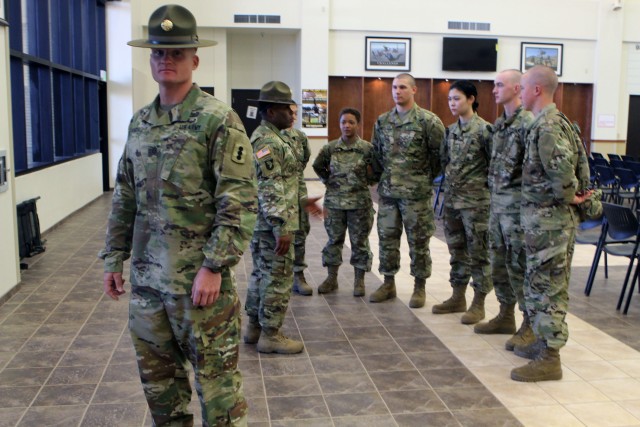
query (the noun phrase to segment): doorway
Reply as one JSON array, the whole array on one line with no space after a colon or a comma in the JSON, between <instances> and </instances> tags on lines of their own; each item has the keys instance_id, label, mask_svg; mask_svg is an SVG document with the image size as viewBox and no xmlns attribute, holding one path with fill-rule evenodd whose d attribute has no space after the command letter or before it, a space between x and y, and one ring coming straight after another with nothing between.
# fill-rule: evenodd
<instances>
[{"instance_id":1,"label":"doorway","mask_svg":"<svg viewBox=\"0 0 640 427\"><path fill-rule=\"evenodd\" d=\"M635 157L636 159L640 159L640 121L636 119L640 116L640 95L631 95L629 105L628 126L627 137L626 154Z\"/></svg>"},{"instance_id":2,"label":"doorway","mask_svg":"<svg viewBox=\"0 0 640 427\"><path fill-rule=\"evenodd\" d=\"M260 89L231 89L232 107L238 114L244 125L247 134L250 138L253 132L257 128L260 123L260 118L257 109L258 103L248 101L251 99L258 99L260 94Z\"/></svg>"}]
</instances>

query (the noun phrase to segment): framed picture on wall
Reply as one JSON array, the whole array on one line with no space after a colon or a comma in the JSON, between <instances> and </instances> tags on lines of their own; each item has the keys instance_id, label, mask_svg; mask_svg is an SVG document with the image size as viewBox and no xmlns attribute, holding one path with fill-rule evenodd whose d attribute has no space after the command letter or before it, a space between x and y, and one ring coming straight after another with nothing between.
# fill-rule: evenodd
<instances>
[{"instance_id":1,"label":"framed picture on wall","mask_svg":"<svg viewBox=\"0 0 640 427\"><path fill-rule=\"evenodd\" d=\"M548 66L554 70L558 76L562 76L563 52L563 44L553 44L549 43L543 44L538 43L522 42L521 45L521 71L524 72L536 65L544 65Z\"/></svg>"},{"instance_id":2,"label":"framed picture on wall","mask_svg":"<svg viewBox=\"0 0 640 427\"><path fill-rule=\"evenodd\" d=\"M371 37L365 37L365 70L382 71L411 71L411 38L401 38L389 37L385 38Z\"/></svg>"}]
</instances>

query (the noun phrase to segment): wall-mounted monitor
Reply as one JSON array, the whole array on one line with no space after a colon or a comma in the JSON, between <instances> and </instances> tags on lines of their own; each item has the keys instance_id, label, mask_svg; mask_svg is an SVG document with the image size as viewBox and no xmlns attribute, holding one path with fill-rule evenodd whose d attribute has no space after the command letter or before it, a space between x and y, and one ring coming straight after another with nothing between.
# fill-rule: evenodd
<instances>
[{"instance_id":1,"label":"wall-mounted monitor","mask_svg":"<svg viewBox=\"0 0 640 427\"><path fill-rule=\"evenodd\" d=\"M496 71L497 65L497 39L475 38L449 37L443 37L443 46L442 69L445 71Z\"/></svg>"}]
</instances>

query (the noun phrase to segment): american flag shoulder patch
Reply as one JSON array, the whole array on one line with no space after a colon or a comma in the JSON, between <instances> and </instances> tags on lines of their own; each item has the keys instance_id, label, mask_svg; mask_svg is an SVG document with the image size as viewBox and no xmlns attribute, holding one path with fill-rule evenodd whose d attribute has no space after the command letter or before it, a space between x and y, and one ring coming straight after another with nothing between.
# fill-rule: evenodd
<instances>
[{"instance_id":1,"label":"american flag shoulder patch","mask_svg":"<svg viewBox=\"0 0 640 427\"><path fill-rule=\"evenodd\" d=\"M269 147L264 147L256 153L256 157L259 159L261 159L266 156L271 154Z\"/></svg>"}]
</instances>

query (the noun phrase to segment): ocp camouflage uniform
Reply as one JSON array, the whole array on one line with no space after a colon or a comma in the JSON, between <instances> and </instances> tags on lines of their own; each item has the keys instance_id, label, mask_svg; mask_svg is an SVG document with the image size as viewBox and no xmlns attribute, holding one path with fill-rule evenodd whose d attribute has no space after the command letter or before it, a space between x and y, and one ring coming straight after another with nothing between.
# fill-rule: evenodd
<instances>
[{"instance_id":1,"label":"ocp camouflage uniform","mask_svg":"<svg viewBox=\"0 0 640 427\"><path fill-rule=\"evenodd\" d=\"M300 192L301 184L301 166L291 140L285 136L271 123L263 120L253 133L251 139L258 182L258 217L252 241L253 269L249 282L245 308L251 322L258 323L266 334L273 334L280 330L287 310L293 283L293 244L287 254L283 256L276 255L275 250L277 238L286 235L292 236L299 228L299 208L305 196L304 191Z\"/></svg>"},{"instance_id":2,"label":"ocp camouflage uniform","mask_svg":"<svg viewBox=\"0 0 640 427\"><path fill-rule=\"evenodd\" d=\"M380 273L386 276L394 276L400 269L400 241L403 225L406 231L410 252L412 276L422 279L430 278L432 265L429 247L429 241L435 230L434 214L431 199L433 192L433 180L440 172L440 163L438 155L439 146L444 136L444 126L439 118L433 113L414 104L413 108L402 117L398 115L396 108L379 116L374 126L372 140L374 151L374 171L381 175L378 190L380 196L377 223L379 239Z\"/></svg>"},{"instance_id":3,"label":"ocp camouflage uniform","mask_svg":"<svg viewBox=\"0 0 640 427\"><path fill-rule=\"evenodd\" d=\"M347 228L348 228L351 247L351 257L350 262L355 268L365 271L371 271L372 253L369 246L369 236L373 225L374 211L370 192L368 186L375 182L370 169L372 154L372 144L358 137L352 144L346 144L341 138L334 140L323 146L313 164L314 170L326 187L324 199L324 209L328 212L323 223L329 240L322 251L323 266L338 266L342 264L342 252Z\"/></svg>"},{"instance_id":4,"label":"ocp camouflage uniform","mask_svg":"<svg viewBox=\"0 0 640 427\"><path fill-rule=\"evenodd\" d=\"M465 286L473 276L472 285L476 291L486 294L492 290L492 286L488 246L489 193L487 181L488 168L491 149L491 126L475 113L467 123L462 124L458 121L450 125L440 151L445 180L444 219L445 235L450 255L450 282L452 286Z\"/></svg>"},{"instance_id":5,"label":"ocp camouflage uniform","mask_svg":"<svg viewBox=\"0 0 640 427\"><path fill-rule=\"evenodd\" d=\"M521 222L525 236L526 264L524 291L525 303L536 337L545 341L548 348L558 349L565 345L568 338L568 329L565 319L568 308L568 288L575 242L575 231L579 220L576 207L570 204L581 184L589 181L587 158L578 146L579 141L570 124L553 103L542 109L527 130L523 168ZM580 171L581 176L576 177L576 171Z\"/></svg>"},{"instance_id":6,"label":"ocp camouflage uniform","mask_svg":"<svg viewBox=\"0 0 640 427\"><path fill-rule=\"evenodd\" d=\"M524 237L520 223L521 188L522 182L522 163L524 155L524 129L533 121L533 115L520 106L509 118L504 113L497 119L493 128L492 150L488 176L488 183L491 194L489 229L489 243L493 283L498 301L503 304L512 305L517 302L521 311L525 311L523 292L524 273L526 263L524 247Z\"/></svg>"},{"instance_id":7,"label":"ocp camouflage uniform","mask_svg":"<svg viewBox=\"0 0 640 427\"><path fill-rule=\"evenodd\" d=\"M306 239L310 231L309 215L302 205L299 208L299 230L295 232L293 244L294 246L294 260L293 269L294 273L304 271L308 266L305 261L306 243ZM283 134L291 139L294 143L292 146L296 152L296 156L301 164L300 174L301 173L300 181L301 183L300 189L301 197L307 198L307 188L304 179L304 171L310 158L311 154L307 137L305 133L297 129L293 128L281 131Z\"/></svg>"},{"instance_id":8,"label":"ocp camouflage uniform","mask_svg":"<svg viewBox=\"0 0 640 427\"><path fill-rule=\"evenodd\" d=\"M240 325L240 307L232 268L239 262L256 218L256 182L251 157L251 147L239 117L226 105L203 92L195 84L183 102L166 111L161 110L159 97L134 115L129 126L129 136L118 168L104 251L99 254L104 260L105 272L123 272L123 261L131 257L131 292L129 325L144 391L155 424L176 423L190 425L194 422L187 408L191 398L191 389L184 366L188 360L194 368L196 385L202 406L204 425L246 425L247 405L243 395L241 374L238 368ZM205 307L192 306L191 292L194 278L202 266L222 275L220 295L213 305Z\"/></svg>"}]
</instances>

